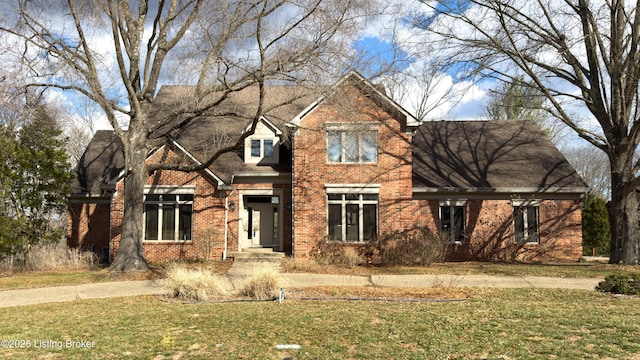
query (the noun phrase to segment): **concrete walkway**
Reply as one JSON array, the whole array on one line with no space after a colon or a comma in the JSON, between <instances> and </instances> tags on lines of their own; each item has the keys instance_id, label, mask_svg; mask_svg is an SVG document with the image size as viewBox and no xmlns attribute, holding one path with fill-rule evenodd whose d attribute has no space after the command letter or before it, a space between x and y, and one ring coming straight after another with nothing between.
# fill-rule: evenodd
<instances>
[{"instance_id":1,"label":"concrete walkway","mask_svg":"<svg viewBox=\"0 0 640 360\"><path fill-rule=\"evenodd\" d=\"M296 273L283 273L279 275L279 286L286 288L320 286L369 286L392 287L431 287L435 286L456 287L528 288L556 288L593 290L602 279L586 278L557 278L549 277L466 275L375 275L371 276L359 275L339 275ZM0 291L0 307L10 307L27 305L88 299L163 294L164 290L160 281L152 280L145 281L129 281L98 283L30 289ZM228 276L229 283L234 287L245 277Z\"/></svg>"}]
</instances>

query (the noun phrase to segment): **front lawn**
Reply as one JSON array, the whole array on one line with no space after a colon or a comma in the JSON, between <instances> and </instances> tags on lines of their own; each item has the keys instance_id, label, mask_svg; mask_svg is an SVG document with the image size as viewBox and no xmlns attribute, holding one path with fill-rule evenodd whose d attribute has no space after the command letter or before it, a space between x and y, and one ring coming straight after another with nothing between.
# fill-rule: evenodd
<instances>
[{"instance_id":1,"label":"front lawn","mask_svg":"<svg viewBox=\"0 0 640 360\"><path fill-rule=\"evenodd\" d=\"M534 264L487 262L457 262L435 263L428 266L384 266L362 265L351 268L332 265L319 265L311 259L293 259L289 258L284 260L281 268L281 272L300 272L369 275L386 274L423 274L484 275L513 276L537 276L583 278L603 278L610 273L640 273L640 266L628 266L597 263Z\"/></svg>"},{"instance_id":2,"label":"front lawn","mask_svg":"<svg viewBox=\"0 0 640 360\"><path fill-rule=\"evenodd\" d=\"M163 300L157 297L141 297L84 301L0 309L2 324L2 339L29 341L29 347L21 349L6 348L4 341L0 355L12 359L50 358L54 359L123 358L282 359L290 356L296 359L520 359L637 359L640 349L640 298L618 298L592 291L536 289L468 289L468 300L445 302L319 301L286 300L281 304L274 302L252 302L188 304ZM347 291L341 288L334 293L339 297Z\"/></svg>"}]
</instances>

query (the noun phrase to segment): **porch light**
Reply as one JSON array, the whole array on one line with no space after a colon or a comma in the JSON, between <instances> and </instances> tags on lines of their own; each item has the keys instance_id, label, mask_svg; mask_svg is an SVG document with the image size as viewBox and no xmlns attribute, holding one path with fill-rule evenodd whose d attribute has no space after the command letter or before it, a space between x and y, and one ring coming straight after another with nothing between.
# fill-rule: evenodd
<instances>
[{"instance_id":1,"label":"porch light","mask_svg":"<svg viewBox=\"0 0 640 360\"><path fill-rule=\"evenodd\" d=\"M236 207L235 201L231 200L233 201L230 201L229 206L231 211L235 211Z\"/></svg>"}]
</instances>

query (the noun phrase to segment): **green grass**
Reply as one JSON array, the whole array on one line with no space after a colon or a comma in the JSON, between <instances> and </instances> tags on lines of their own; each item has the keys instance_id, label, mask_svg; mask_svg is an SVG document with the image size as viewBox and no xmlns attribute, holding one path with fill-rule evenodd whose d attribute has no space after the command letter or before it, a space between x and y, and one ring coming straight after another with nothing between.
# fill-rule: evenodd
<instances>
[{"instance_id":1,"label":"green grass","mask_svg":"<svg viewBox=\"0 0 640 360\"><path fill-rule=\"evenodd\" d=\"M282 304L267 302L198 304L166 303L155 297L106 299L0 309L1 338L43 341L86 341L95 343L94 349L0 349L0 356L12 359L49 358L72 359L95 358L151 358L282 359L289 356L299 359L470 359L637 359L640 351L640 298L615 298L592 291L533 289L470 289L471 299L463 302L425 303L323 301L286 301ZM299 344L301 350L277 350L276 344Z\"/></svg>"}]
</instances>

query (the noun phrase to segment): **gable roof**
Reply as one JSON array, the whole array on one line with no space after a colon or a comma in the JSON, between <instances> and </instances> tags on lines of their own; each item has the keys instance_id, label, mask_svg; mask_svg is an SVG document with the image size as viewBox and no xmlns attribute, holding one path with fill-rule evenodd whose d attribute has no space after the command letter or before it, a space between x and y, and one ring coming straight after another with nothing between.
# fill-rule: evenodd
<instances>
[{"instance_id":1,"label":"gable roof","mask_svg":"<svg viewBox=\"0 0 640 360\"><path fill-rule=\"evenodd\" d=\"M73 193L80 194L102 195L105 186L113 180L117 178L124 168L124 157L122 151L122 143L116 134L110 130L97 130L78 163L77 172L77 177L73 180L72 185Z\"/></svg>"},{"instance_id":2,"label":"gable roof","mask_svg":"<svg viewBox=\"0 0 640 360\"><path fill-rule=\"evenodd\" d=\"M233 145L246 129L257 109L259 92L257 86L252 86L231 94L215 109L216 113L198 117L180 130L171 143L197 162L204 161L219 148ZM72 182L73 194L99 195L118 178L124 168L124 160L121 141L112 130L99 130L94 135L78 164L76 179ZM266 95L264 100L265 118L272 127L285 130L284 124L302 110L316 95L314 90L300 86L278 85L266 86ZM290 171L290 158L285 150L281 152L282 163L271 166L262 166L245 164L239 151L226 153L219 157L209 168L218 180L230 183L235 172L258 173L268 169L273 172ZM159 123L167 112L185 102L193 95L194 86L163 86L154 100L154 106L149 115L151 122ZM149 136L153 138L162 137L169 127L164 127Z\"/></svg>"},{"instance_id":3,"label":"gable roof","mask_svg":"<svg viewBox=\"0 0 640 360\"><path fill-rule=\"evenodd\" d=\"M423 123L413 138L413 183L414 193L447 192L471 192L540 193L548 192L563 193L585 193L589 188L575 170L535 123L530 121L435 121Z\"/></svg>"},{"instance_id":4,"label":"gable roof","mask_svg":"<svg viewBox=\"0 0 640 360\"><path fill-rule=\"evenodd\" d=\"M340 87L347 83L353 84L366 94L371 96L375 99L385 108L391 112L400 115L406 123L406 127L413 128L419 126L421 122L392 99L382 90L382 88L373 84L359 73L352 70L335 84L329 92L319 97L313 102L293 118L287 125L294 127L299 127L302 120L323 102L332 94L336 92Z\"/></svg>"}]
</instances>

